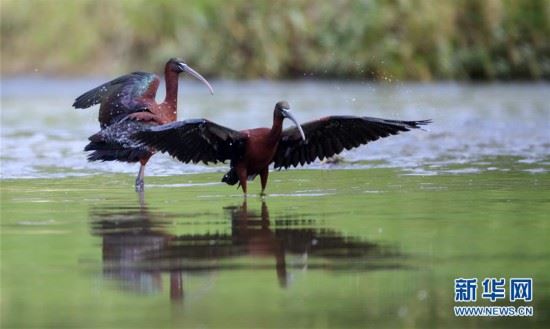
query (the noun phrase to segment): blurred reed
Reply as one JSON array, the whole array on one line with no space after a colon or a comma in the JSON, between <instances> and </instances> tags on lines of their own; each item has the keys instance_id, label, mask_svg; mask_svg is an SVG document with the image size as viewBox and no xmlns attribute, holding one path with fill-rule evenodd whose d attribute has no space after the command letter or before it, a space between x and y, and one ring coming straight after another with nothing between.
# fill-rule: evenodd
<instances>
[{"instance_id":1,"label":"blurred reed","mask_svg":"<svg viewBox=\"0 0 550 329\"><path fill-rule=\"evenodd\" d=\"M550 0L491 0L481 1L459 0L439 0L318 1L310 0L280 1L209 0L189 1L161 0L75 0L1 0L1 16L2 74L26 74L36 72L43 74L66 75L114 74L134 70L158 70L169 57L181 57L205 75L227 78L257 78L284 79L300 77L405 80L464 79L480 80L507 79L550 79Z\"/></svg>"}]
</instances>

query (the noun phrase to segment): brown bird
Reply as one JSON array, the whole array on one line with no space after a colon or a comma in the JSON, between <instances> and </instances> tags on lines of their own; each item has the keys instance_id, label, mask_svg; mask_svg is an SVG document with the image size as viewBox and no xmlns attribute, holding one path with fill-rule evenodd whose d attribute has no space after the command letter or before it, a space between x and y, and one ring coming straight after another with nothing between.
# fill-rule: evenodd
<instances>
[{"instance_id":1,"label":"brown bird","mask_svg":"<svg viewBox=\"0 0 550 329\"><path fill-rule=\"evenodd\" d=\"M232 186L238 182L246 195L247 191L247 180L251 180L259 174L261 179L262 195L264 194L269 172L268 167L272 162L275 168L288 168L311 163L317 159L323 159L378 139L420 127L431 122L430 120L412 121L389 120L369 117L343 116L331 116L312 121L300 126L291 113L289 105L285 100L275 104L272 128L260 128L238 131L222 126L205 119L186 120L149 128L134 135L135 139L162 152L166 152L184 163L196 163L201 161L206 164L230 160L230 170L221 180ZM282 131L284 118L292 120L297 126Z\"/></svg>"},{"instance_id":2,"label":"brown bird","mask_svg":"<svg viewBox=\"0 0 550 329\"><path fill-rule=\"evenodd\" d=\"M175 121L177 116L178 75L183 72L188 73L205 84L212 94L213 90L207 80L181 60L173 57L165 65L166 98L162 103L157 103L155 97L161 79L154 73L136 72L122 76L95 88L78 97L72 106L76 108L86 108L100 103L99 118L100 126L102 130L89 138L90 143L85 147L85 151L93 151L88 157L88 161L105 161L140 162L140 167L135 186L137 191L143 191L144 183L143 179L145 166L149 159L153 155L154 150L138 145L131 137L134 133L155 125L160 125Z\"/></svg>"}]
</instances>

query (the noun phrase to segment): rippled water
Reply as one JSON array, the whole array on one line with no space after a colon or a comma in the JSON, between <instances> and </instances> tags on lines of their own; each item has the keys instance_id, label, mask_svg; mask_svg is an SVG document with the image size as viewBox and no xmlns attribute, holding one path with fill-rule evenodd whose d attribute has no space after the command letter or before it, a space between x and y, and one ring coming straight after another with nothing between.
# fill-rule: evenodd
<instances>
[{"instance_id":1,"label":"rippled water","mask_svg":"<svg viewBox=\"0 0 550 329\"><path fill-rule=\"evenodd\" d=\"M343 154L345 161L338 164L311 164L311 168L353 168L398 167L415 174L435 174L447 172L476 172L480 170L505 170L491 159L501 156L515 156L518 163L530 164L524 169L533 172L547 172L550 164L550 107L547 100L550 89L548 84L463 85L451 84L424 85L347 83L339 82L234 82L214 81L215 94L211 97L203 86L187 80L182 80L179 101L179 119L205 117L227 126L240 129L270 125L275 102L284 99L289 101L299 120L304 122L332 114L344 114L415 120L431 118L435 122L426 128L427 132L417 131L384 139ZM103 81L35 79L8 79L2 81L2 178L62 177L94 174L100 172L137 172L137 166L117 163L88 163L82 151L88 137L98 130L97 108L75 110L70 106L75 97ZM219 171L223 168L180 164L166 155L156 155L150 163L147 176Z\"/></svg>"},{"instance_id":2,"label":"rippled water","mask_svg":"<svg viewBox=\"0 0 550 329\"><path fill-rule=\"evenodd\" d=\"M235 128L269 125L276 100L287 99L302 122L330 114L356 114L398 119L434 119L426 131L415 131L384 139L346 153L338 163L317 163L302 169L271 173L266 198L258 198L259 182L251 183L249 199L244 199L240 191L219 182L224 166L183 165L164 155L156 155L148 166L145 196L136 195L133 186L136 165L87 162L83 150L87 137L97 131L97 109L75 110L69 106L76 95L102 82L86 80L62 81L33 78L2 80L0 246L0 324L1 328L66 327L109 328L255 328L474 327L547 328L550 321L550 257L548 248L550 201L549 85L545 84L496 85L385 85L333 82L214 82L215 96L209 96L203 86L184 80L180 96L180 117L206 117ZM513 306L533 305L534 318L458 318L453 315L455 277L477 278L530 277L535 281L533 303L516 302ZM511 306L509 300L493 303L479 298L474 306Z\"/></svg>"}]
</instances>

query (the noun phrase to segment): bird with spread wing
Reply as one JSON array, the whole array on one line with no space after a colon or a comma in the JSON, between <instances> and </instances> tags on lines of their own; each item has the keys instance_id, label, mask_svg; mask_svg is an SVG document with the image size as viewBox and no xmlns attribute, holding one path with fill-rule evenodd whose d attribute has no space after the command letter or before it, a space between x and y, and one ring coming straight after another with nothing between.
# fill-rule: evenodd
<instances>
[{"instance_id":1,"label":"bird with spread wing","mask_svg":"<svg viewBox=\"0 0 550 329\"><path fill-rule=\"evenodd\" d=\"M181 72L187 73L204 83L213 94L213 89L207 80L181 60L173 57L166 63L165 68L166 96L164 102L158 103L154 100L161 80L156 74L143 72L134 72L117 78L93 89L79 96L74 102L73 107L83 109L100 103L99 118L101 131L89 137L90 142L83 150L92 152L88 157L88 161L117 161L133 163L140 162L140 166L135 185L136 191L143 191L144 185L144 170L146 164L155 150L141 145L132 138L133 134L153 126L160 125L175 121L177 116L178 77Z\"/></svg>"},{"instance_id":2,"label":"bird with spread wing","mask_svg":"<svg viewBox=\"0 0 550 329\"><path fill-rule=\"evenodd\" d=\"M180 161L186 163L213 163L230 161L230 169L221 180L230 185L239 183L246 195L247 191L247 182L260 174L262 193L264 195L269 173L269 166L272 162L275 168L288 168L308 164L318 159L323 159L381 138L418 128L431 122L430 120L410 121L389 120L369 117L347 116L329 116L300 125L294 117L287 102L282 100L275 105L272 127L250 129L238 131L220 125L205 119L186 120L148 128L135 134L134 139L161 152L166 152ZM287 117L297 126L283 130L283 121Z\"/></svg>"}]
</instances>

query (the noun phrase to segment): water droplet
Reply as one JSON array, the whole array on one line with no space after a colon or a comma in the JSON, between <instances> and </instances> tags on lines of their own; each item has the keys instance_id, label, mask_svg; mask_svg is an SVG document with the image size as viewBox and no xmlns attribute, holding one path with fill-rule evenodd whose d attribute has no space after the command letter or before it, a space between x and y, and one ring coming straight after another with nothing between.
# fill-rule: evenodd
<instances>
[{"instance_id":1,"label":"water droplet","mask_svg":"<svg viewBox=\"0 0 550 329\"><path fill-rule=\"evenodd\" d=\"M425 290L420 290L417 295L417 298L420 300L425 300L427 298L428 294L429 293Z\"/></svg>"}]
</instances>

